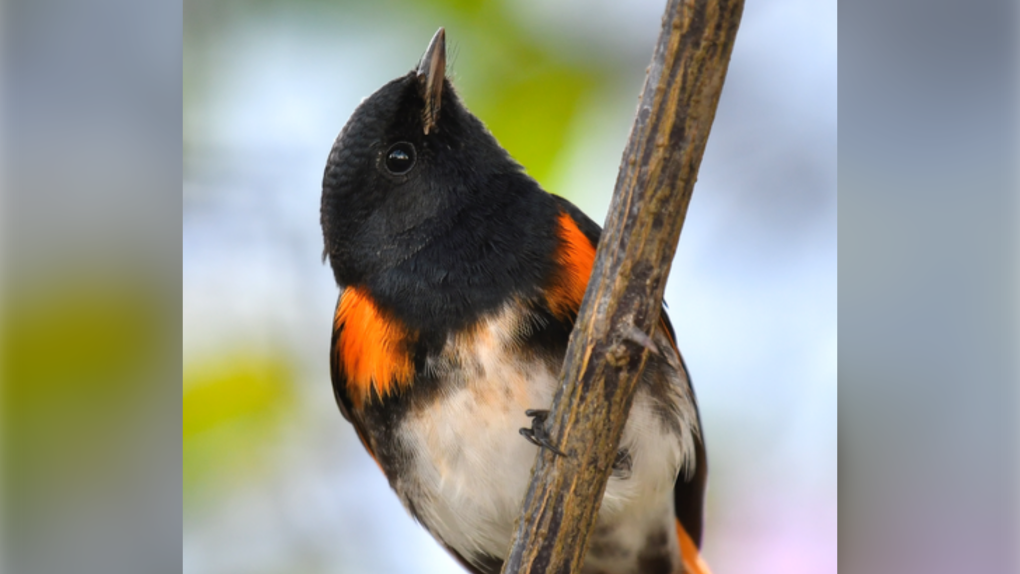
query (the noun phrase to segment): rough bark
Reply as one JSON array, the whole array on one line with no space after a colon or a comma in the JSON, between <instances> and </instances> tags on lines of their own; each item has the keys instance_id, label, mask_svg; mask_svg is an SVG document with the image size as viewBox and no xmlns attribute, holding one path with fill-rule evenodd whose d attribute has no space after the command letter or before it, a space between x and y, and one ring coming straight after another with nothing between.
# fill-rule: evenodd
<instances>
[{"instance_id":1,"label":"rough bark","mask_svg":"<svg viewBox=\"0 0 1020 574\"><path fill-rule=\"evenodd\" d=\"M606 225L600 242L594 268L562 368L559 386L547 422L552 441L566 456L540 449L510 551L504 565L503 574L580 572L589 539L636 387L652 346L650 338L660 319L662 295L718 102L743 7L743 0L668 0L663 25L645 81L635 122L623 157Z\"/></svg>"}]
</instances>

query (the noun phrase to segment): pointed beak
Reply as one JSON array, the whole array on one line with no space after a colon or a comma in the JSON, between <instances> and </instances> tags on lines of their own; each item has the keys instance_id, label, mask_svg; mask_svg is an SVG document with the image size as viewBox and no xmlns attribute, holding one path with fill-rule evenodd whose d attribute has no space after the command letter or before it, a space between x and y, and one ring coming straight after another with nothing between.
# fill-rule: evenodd
<instances>
[{"instance_id":1,"label":"pointed beak","mask_svg":"<svg viewBox=\"0 0 1020 574\"><path fill-rule=\"evenodd\" d=\"M445 30L441 27L434 35L417 68L417 77L421 93L425 102L423 113L423 121L424 131L426 135L435 130L442 101L442 92L445 75L446 59Z\"/></svg>"}]
</instances>

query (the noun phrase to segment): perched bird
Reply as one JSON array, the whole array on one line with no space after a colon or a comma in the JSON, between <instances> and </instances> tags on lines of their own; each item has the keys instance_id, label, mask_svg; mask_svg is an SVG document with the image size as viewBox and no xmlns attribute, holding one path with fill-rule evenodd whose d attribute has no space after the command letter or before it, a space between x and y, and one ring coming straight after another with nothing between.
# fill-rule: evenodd
<instances>
[{"instance_id":1,"label":"perched bird","mask_svg":"<svg viewBox=\"0 0 1020 574\"><path fill-rule=\"evenodd\" d=\"M572 204L543 190L464 106L446 76L445 32L439 29L415 70L384 85L359 105L335 141L325 168L321 206L325 251L341 291L333 320L331 374L336 401L410 513L472 573L498 573L507 552L538 447L556 450L543 426L567 345L590 275L601 228ZM657 348L639 382L585 559L584 572L661 574L708 572L699 554L707 463L696 402L666 311L652 337Z\"/></svg>"}]
</instances>

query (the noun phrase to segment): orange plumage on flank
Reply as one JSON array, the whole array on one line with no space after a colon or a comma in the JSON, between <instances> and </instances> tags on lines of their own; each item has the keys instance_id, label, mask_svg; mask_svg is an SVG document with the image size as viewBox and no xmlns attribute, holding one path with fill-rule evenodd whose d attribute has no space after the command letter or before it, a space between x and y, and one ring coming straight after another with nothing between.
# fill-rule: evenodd
<instances>
[{"instance_id":1,"label":"orange plumage on flank","mask_svg":"<svg viewBox=\"0 0 1020 574\"><path fill-rule=\"evenodd\" d=\"M397 388L409 384L413 375L413 364L405 346L413 337L398 320L386 316L377 306L364 287L348 287L342 292L335 317L335 328L341 331L334 352L338 354L352 402L356 408L375 397L382 398Z\"/></svg>"},{"instance_id":2,"label":"orange plumage on flank","mask_svg":"<svg viewBox=\"0 0 1020 574\"><path fill-rule=\"evenodd\" d=\"M577 311L584 296L594 263L596 250L568 213L560 213L558 220L558 234L562 243L556 255L560 266L558 274L547 293L547 302L551 311L559 318L565 318Z\"/></svg>"}]
</instances>

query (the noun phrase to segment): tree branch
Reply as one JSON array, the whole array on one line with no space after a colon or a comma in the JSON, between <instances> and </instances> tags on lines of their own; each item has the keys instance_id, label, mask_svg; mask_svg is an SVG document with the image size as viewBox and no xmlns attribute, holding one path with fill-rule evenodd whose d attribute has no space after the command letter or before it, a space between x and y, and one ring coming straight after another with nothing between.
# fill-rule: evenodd
<instances>
[{"instance_id":1,"label":"tree branch","mask_svg":"<svg viewBox=\"0 0 1020 574\"><path fill-rule=\"evenodd\" d=\"M579 572L636 386L650 352L649 337L660 320L662 295L724 80L743 6L743 0L669 0L622 164L592 274L571 339L548 420L552 441L568 456L560 456L540 448L503 574Z\"/></svg>"}]
</instances>

